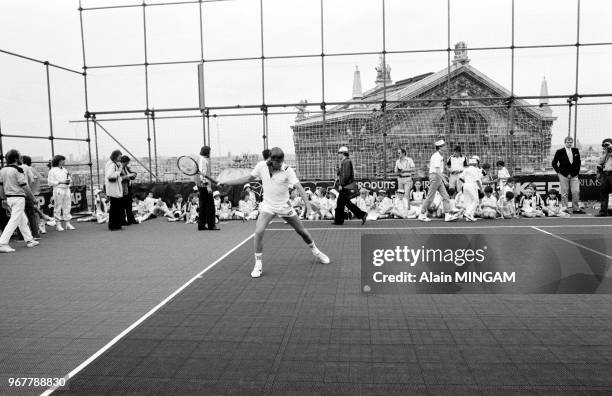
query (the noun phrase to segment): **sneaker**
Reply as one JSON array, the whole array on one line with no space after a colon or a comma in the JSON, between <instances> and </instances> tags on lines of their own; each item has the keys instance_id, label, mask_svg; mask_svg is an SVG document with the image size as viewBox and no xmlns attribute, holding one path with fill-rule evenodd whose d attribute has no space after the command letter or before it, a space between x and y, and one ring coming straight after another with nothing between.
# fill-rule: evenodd
<instances>
[{"instance_id":1,"label":"sneaker","mask_svg":"<svg viewBox=\"0 0 612 396\"><path fill-rule=\"evenodd\" d=\"M8 244L6 245L0 245L0 253L10 253L15 251L15 249L11 248Z\"/></svg>"},{"instance_id":2,"label":"sneaker","mask_svg":"<svg viewBox=\"0 0 612 396\"><path fill-rule=\"evenodd\" d=\"M455 214L446 213L445 216L445 222L449 222L452 221L457 220L458 216Z\"/></svg>"},{"instance_id":3,"label":"sneaker","mask_svg":"<svg viewBox=\"0 0 612 396\"><path fill-rule=\"evenodd\" d=\"M426 214L422 214L420 215L419 215L418 219L419 221L428 222L432 221Z\"/></svg>"},{"instance_id":4,"label":"sneaker","mask_svg":"<svg viewBox=\"0 0 612 396\"><path fill-rule=\"evenodd\" d=\"M35 247L35 246L39 245L39 242L34 240L31 241L27 242L26 245L29 248Z\"/></svg>"},{"instance_id":5,"label":"sneaker","mask_svg":"<svg viewBox=\"0 0 612 396\"><path fill-rule=\"evenodd\" d=\"M469 221L476 222L477 220L474 216L470 215L464 215L466 221Z\"/></svg>"},{"instance_id":6,"label":"sneaker","mask_svg":"<svg viewBox=\"0 0 612 396\"><path fill-rule=\"evenodd\" d=\"M60 231L64 231L64 228L60 225L62 224L57 223L56 230L62 232Z\"/></svg>"},{"instance_id":7,"label":"sneaker","mask_svg":"<svg viewBox=\"0 0 612 396\"><path fill-rule=\"evenodd\" d=\"M67 230L75 230L75 227L73 226L72 225L70 222L66 222L66 226L65 226Z\"/></svg>"},{"instance_id":8,"label":"sneaker","mask_svg":"<svg viewBox=\"0 0 612 396\"><path fill-rule=\"evenodd\" d=\"M53 219L46 222L47 225L52 227L56 226L56 221Z\"/></svg>"},{"instance_id":9,"label":"sneaker","mask_svg":"<svg viewBox=\"0 0 612 396\"><path fill-rule=\"evenodd\" d=\"M316 248L312 250L313 255L323 264L329 264L330 262L330 258L318 249Z\"/></svg>"},{"instance_id":10,"label":"sneaker","mask_svg":"<svg viewBox=\"0 0 612 396\"><path fill-rule=\"evenodd\" d=\"M45 224L43 223L42 222L39 226L39 233L44 234L46 234L47 233Z\"/></svg>"},{"instance_id":11,"label":"sneaker","mask_svg":"<svg viewBox=\"0 0 612 396\"><path fill-rule=\"evenodd\" d=\"M257 261L256 259L255 265L251 273L251 277L256 278L260 277L262 274L262 261Z\"/></svg>"}]
</instances>

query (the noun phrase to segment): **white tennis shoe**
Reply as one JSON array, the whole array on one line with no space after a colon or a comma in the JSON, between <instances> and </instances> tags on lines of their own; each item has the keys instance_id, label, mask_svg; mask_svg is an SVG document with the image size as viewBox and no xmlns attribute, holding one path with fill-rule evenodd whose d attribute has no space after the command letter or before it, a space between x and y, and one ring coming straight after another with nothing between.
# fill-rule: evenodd
<instances>
[{"instance_id":1,"label":"white tennis shoe","mask_svg":"<svg viewBox=\"0 0 612 396\"><path fill-rule=\"evenodd\" d=\"M446 213L445 216L445 221L448 222L452 221L457 220L458 216L456 214Z\"/></svg>"},{"instance_id":2,"label":"white tennis shoe","mask_svg":"<svg viewBox=\"0 0 612 396\"><path fill-rule=\"evenodd\" d=\"M11 248L8 244L6 245L0 245L0 252L3 253L10 253L15 251L15 249Z\"/></svg>"},{"instance_id":3,"label":"white tennis shoe","mask_svg":"<svg viewBox=\"0 0 612 396\"><path fill-rule=\"evenodd\" d=\"M331 262L330 261L329 257L322 252L317 248L313 249L312 248L312 252L315 257L323 264L328 264Z\"/></svg>"},{"instance_id":4,"label":"white tennis shoe","mask_svg":"<svg viewBox=\"0 0 612 396\"><path fill-rule=\"evenodd\" d=\"M420 215L419 215L418 219L419 221L428 222L432 221L426 214L422 214Z\"/></svg>"},{"instance_id":5,"label":"white tennis shoe","mask_svg":"<svg viewBox=\"0 0 612 396\"><path fill-rule=\"evenodd\" d=\"M68 230L75 230L75 228L70 222L66 222L65 228Z\"/></svg>"},{"instance_id":6,"label":"white tennis shoe","mask_svg":"<svg viewBox=\"0 0 612 396\"><path fill-rule=\"evenodd\" d=\"M251 277L256 278L260 277L262 274L262 261L260 261L256 260L254 267L251 273Z\"/></svg>"}]
</instances>

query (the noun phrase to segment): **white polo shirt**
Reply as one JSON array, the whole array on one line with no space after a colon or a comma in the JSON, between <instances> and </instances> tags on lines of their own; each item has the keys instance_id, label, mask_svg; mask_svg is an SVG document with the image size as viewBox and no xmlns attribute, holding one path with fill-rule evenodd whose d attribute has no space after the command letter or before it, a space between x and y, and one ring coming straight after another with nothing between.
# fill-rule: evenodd
<instances>
[{"instance_id":1,"label":"white polo shirt","mask_svg":"<svg viewBox=\"0 0 612 396\"><path fill-rule=\"evenodd\" d=\"M285 164L282 165L280 170L274 172L271 177L266 161L260 161L255 167L251 173L251 176L261 179L263 191L263 202L268 205L274 208L280 208L287 205L289 200L289 186L299 183L299 181L293 169Z\"/></svg>"},{"instance_id":2,"label":"white polo shirt","mask_svg":"<svg viewBox=\"0 0 612 396\"><path fill-rule=\"evenodd\" d=\"M430 160L429 169L429 173L434 173L443 172L444 170L444 159L442 155L439 151L437 151L431 156ZM435 169L438 168L438 170Z\"/></svg>"}]
</instances>

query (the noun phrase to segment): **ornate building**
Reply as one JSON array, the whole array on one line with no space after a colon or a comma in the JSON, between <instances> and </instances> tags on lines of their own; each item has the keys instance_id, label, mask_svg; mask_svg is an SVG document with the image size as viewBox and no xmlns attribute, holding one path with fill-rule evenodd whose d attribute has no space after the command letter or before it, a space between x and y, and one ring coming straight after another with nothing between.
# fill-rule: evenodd
<instances>
[{"instance_id":1,"label":"ornate building","mask_svg":"<svg viewBox=\"0 0 612 396\"><path fill-rule=\"evenodd\" d=\"M377 74L374 88L362 93L359 69L354 72L353 95L349 103L329 109L324 118L322 114L311 115L301 106L292 129L297 159L297 169L302 179L329 179L335 177L338 146L349 146L358 178L378 178L393 170L397 148L405 148L423 177L426 172L427 163L433 150L433 142L442 136L450 146L460 145L466 154L479 156L482 162L496 163L499 159L513 165L514 173L525 173L544 168L550 152L552 123L555 119L546 99L541 99L539 106L515 99L510 110L508 102L502 99L512 95L509 91L470 65L465 43L461 42L455 46L454 59L451 66L435 73L428 73L392 83L391 68L383 62L376 68ZM384 100L383 89L386 89L386 100L390 101L382 112L380 103L373 104L363 103ZM546 79L541 85L541 96L547 96ZM454 99L447 110L442 100L448 97Z\"/></svg>"}]
</instances>

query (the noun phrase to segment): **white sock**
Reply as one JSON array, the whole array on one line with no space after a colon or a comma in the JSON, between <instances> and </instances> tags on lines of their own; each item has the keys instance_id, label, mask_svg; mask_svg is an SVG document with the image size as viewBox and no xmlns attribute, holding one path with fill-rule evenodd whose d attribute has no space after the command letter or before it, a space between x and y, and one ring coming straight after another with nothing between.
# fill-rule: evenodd
<instances>
[{"instance_id":1,"label":"white sock","mask_svg":"<svg viewBox=\"0 0 612 396\"><path fill-rule=\"evenodd\" d=\"M307 245L311 248L312 252L318 252L318 248L316 246L314 242L311 243Z\"/></svg>"},{"instance_id":2,"label":"white sock","mask_svg":"<svg viewBox=\"0 0 612 396\"><path fill-rule=\"evenodd\" d=\"M260 262L261 264L262 260L262 253L256 253L254 254L256 262Z\"/></svg>"}]
</instances>

